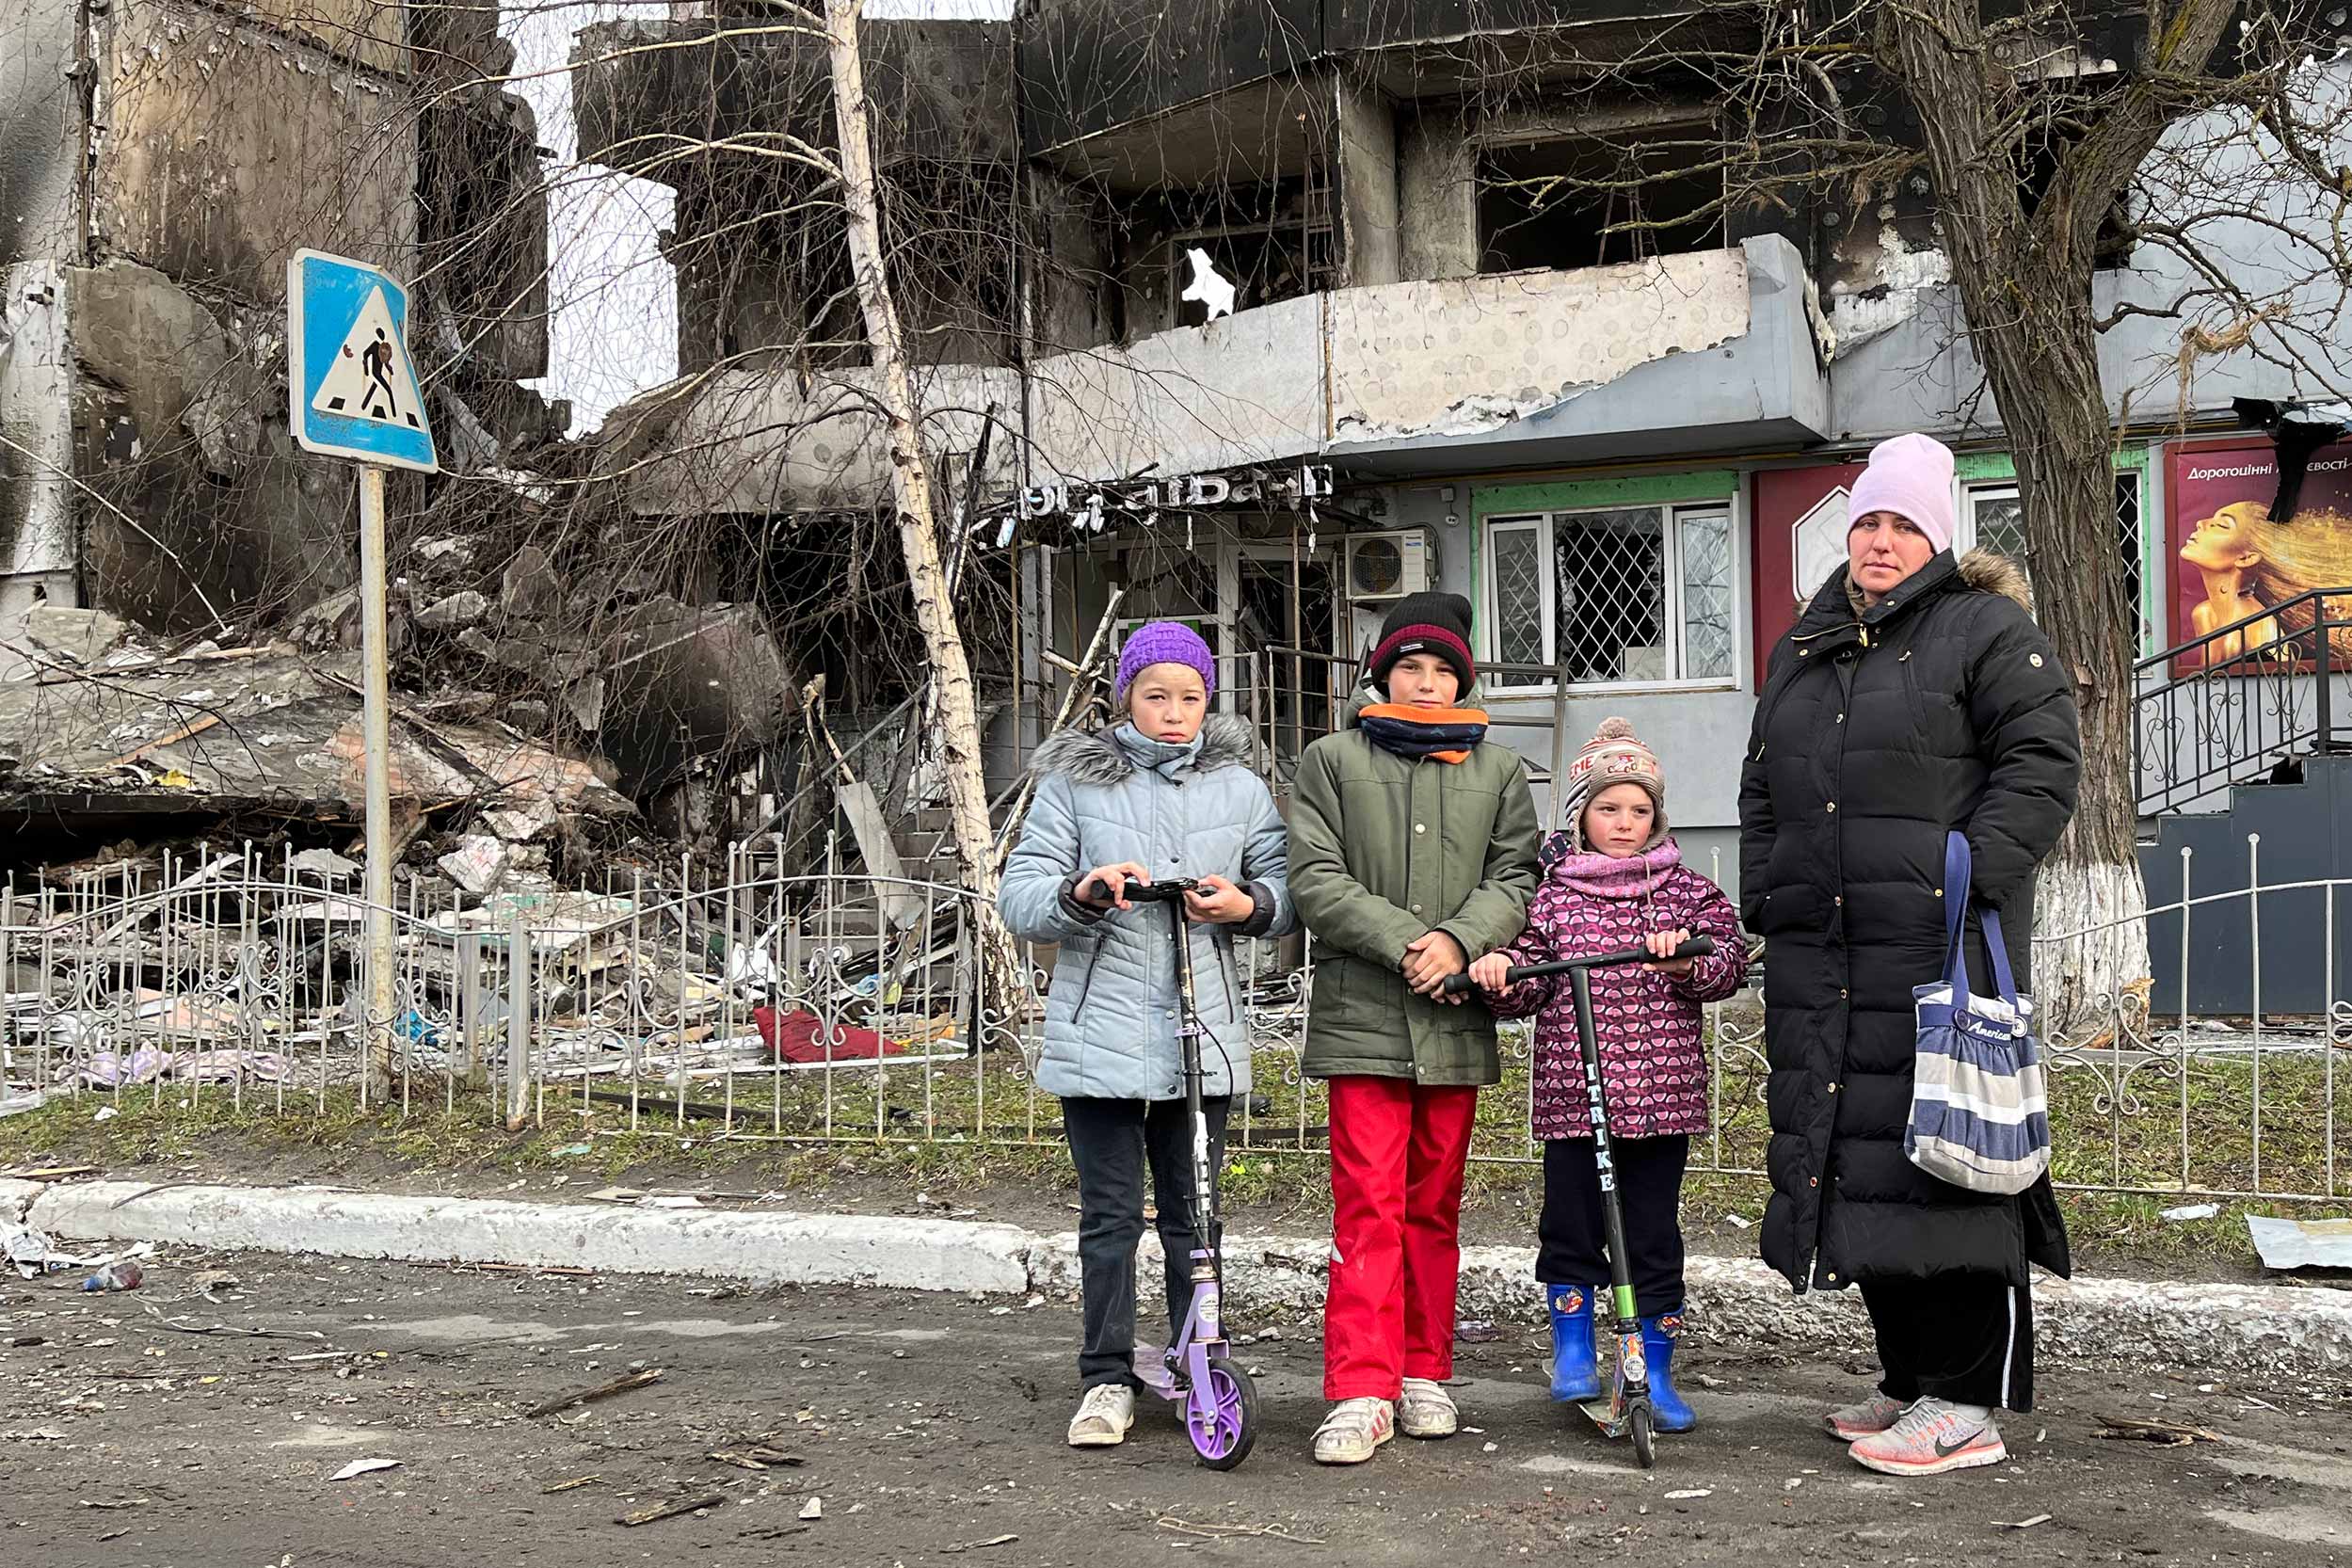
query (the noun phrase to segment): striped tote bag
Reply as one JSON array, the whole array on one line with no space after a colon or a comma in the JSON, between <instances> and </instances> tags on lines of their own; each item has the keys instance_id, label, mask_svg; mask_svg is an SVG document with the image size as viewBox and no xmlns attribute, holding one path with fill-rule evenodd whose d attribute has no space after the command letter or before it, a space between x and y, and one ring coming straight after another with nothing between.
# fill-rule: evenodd
<instances>
[{"instance_id":1,"label":"striped tote bag","mask_svg":"<svg viewBox=\"0 0 2352 1568\"><path fill-rule=\"evenodd\" d=\"M2031 1030L2032 1002L2016 990L1996 910L1980 909L1981 924L1996 995L1972 995L1962 942L1974 870L1965 836L1954 831L1948 838L1944 878L1947 933L1944 980L1915 988L1916 1048L1912 1101L1905 1139L1906 1155L1919 1169L1962 1189L1994 1195L2024 1192L2048 1171L2052 1150L2041 1050Z\"/></svg>"}]
</instances>

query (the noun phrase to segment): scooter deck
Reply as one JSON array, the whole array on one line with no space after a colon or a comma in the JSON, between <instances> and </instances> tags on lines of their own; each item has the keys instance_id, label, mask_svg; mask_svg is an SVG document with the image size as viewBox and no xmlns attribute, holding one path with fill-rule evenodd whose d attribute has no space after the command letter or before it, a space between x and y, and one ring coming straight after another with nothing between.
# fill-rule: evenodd
<instances>
[{"instance_id":1,"label":"scooter deck","mask_svg":"<svg viewBox=\"0 0 2352 1568\"><path fill-rule=\"evenodd\" d=\"M1612 1410L1611 1401L1606 1399L1597 1399L1580 1403L1578 1407L1596 1426L1605 1436L1615 1438L1624 1436L1630 1430L1630 1416L1627 1412Z\"/></svg>"}]
</instances>

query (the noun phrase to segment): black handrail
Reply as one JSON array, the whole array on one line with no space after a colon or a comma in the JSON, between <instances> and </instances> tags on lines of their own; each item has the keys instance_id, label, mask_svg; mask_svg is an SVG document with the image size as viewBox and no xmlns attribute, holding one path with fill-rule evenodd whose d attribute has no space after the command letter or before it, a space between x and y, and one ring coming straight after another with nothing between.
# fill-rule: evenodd
<instances>
[{"instance_id":1,"label":"black handrail","mask_svg":"<svg viewBox=\"0 0 2352 1568\"><path fill-rule=\"evenodd\" d=\"M2352 670L2335 633L2352 634L2352 585L2310 590L2136 663L2134 744L2137 807L2141 816L2175 810L2271 771L2297 754L2333 751L2352 737L2338 734L2334 679ZM2246 648L2247 635L2267 623L2274 629L2265 641ZM2198 666L2182 673L2177 665L2192 656ZM2224 646L2234 648L2224 658L2216 655Z\"/></svg>"}]
</instances>

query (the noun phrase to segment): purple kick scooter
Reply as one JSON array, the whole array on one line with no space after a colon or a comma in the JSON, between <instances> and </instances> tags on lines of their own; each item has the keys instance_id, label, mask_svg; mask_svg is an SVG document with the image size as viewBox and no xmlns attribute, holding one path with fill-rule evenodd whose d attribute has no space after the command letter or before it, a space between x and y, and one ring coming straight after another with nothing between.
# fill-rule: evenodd
<instances>
[{"instance_id":1,"label":"purple kick scooter","mask_svg":"<svg viewBox=\"0 0 2352 1568\"><path fill-rule=\"evenodd\" d=\"M1206 1033L1198 1020L1184 894L1199 887L1193 879L1172 879L1147 884L1128 880L1123 891L1129 902L1165 904L1173 920L1181 1012L1177 1036L1191 1138L1192 1184L1187 1198L1196 1247L1191 1256L1191 1303L1176 1342L1165 1350L1139 1344L1134 1351L1135 1372L1152 1393L1181 1402L1186 1430L1201 1464L1215 1470L1232 1470L1249 1455L1256 1435L1256 1396L1249 1375L1231 1359L1222 1322L1221 1229L1203 1095L1201 1043Z\"/></svg>"}]
</instances>

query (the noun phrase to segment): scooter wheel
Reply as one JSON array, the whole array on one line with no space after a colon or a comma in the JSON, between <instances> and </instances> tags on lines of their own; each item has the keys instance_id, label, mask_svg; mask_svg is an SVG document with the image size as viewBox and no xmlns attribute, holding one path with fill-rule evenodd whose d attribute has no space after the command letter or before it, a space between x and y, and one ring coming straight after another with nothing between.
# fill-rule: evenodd
<instances>
[{"instance_id":1,"label":"scooter wheel","mask_svg":"<svg viewBox=\"0 0 2352 1568\"><path fill-rule=\"evenodd\" d=\"M1652 1411L1647 1401L1636 1404L1629 1416L1632 1441L1638 1461L1644 1469L1654 1468L1656 1460L1654 1419Z\"/></svg>"},{"instance_id":2,"label":"scooter wheel","mask_svg":"<svg viewBox=\"0 0 2352 1568\"><path fill-rule=\"evenodd\" d=\"M1248 1374L1227 1358L1220 1356L1209 1359L1205 1385L1188 1391L1184 1410L1187 1432L1202 1465L1220 1471L1234 1469L1248 1456L1256 1441L1257 1418L1256 1391Z\"/></svg>"}]
</instances>

